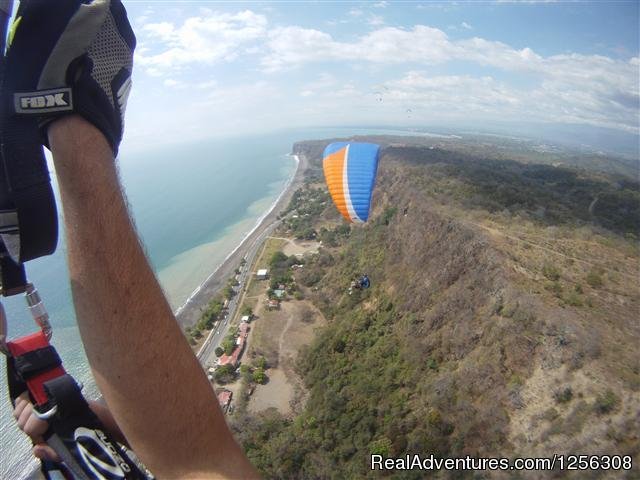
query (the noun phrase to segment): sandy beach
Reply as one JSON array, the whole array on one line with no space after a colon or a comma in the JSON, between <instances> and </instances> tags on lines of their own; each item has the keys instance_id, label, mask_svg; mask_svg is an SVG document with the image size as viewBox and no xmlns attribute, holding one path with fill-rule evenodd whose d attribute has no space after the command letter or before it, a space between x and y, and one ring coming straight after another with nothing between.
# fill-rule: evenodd
<instances>
[{"instance_id":1,"label":"sandy beach","mask_svg":"<svg viewBox=\"0 0 640 480\"><path fill-rule=\"evenodd\" d=\"M259 224L226 259L199 288L199 289L177 313L176 317L181 327L192 326L199 320L202 310L213 297L225 286L228 279L239 265L242 258L253 248L263 240L267 233L273 229L277 221L277 217L289 203L294 192L302 185L305 172L308 164L304 156L298 156L298 162L296 171L292 180L275 205Z\"/></svg>"}]
</instances>

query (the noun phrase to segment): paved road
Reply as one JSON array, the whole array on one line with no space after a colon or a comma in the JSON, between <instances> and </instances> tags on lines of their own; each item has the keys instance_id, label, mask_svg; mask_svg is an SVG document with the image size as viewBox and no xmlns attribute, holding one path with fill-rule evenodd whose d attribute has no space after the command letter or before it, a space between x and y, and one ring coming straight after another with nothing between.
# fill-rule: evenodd
<instances>
[{"instance_id":1,"label":"paved road","mask_svg":"<svg viewBox=\"0 0 640 480\"><path fill-rule=\"evenodd\" d=\"M245 286L253 273L252 269L257 254L265 240L273 231L279 225L280 221L276 221L264 230L261 235L257 237L249 249L245 257L246 263L241 269L239 281L240 283L236 290L237 294L230 300L227 313L223 319L219 321L215 328L211 331L197 355L200 362L205 369L216 364L217 358L215 354L215 350L221 343L227 334L229 327L235 316L239 307L238 302L241 297L240 293Z\"/></svg>"}]
</instances>

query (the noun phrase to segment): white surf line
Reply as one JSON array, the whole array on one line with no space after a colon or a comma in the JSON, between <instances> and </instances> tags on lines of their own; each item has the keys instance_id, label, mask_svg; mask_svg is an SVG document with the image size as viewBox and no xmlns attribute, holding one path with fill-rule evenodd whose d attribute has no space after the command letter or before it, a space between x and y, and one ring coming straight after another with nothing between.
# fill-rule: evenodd
<instances>
[{"instance_id":1,"label":"white surf line","mask_svg":"<svg viewBox=\"0 0 640 480\"><path fill-rule=\"evenodd\" d=\"M290 155L286 155L293 157L296 162L296 168L292 174L288 179L282 191L266 212L258 218L253 228L246 234L244 236L237 246L228 254L222 262L217 265L212 273L192 292L184 303L174 311L174 315L178 315L194 298L207 283L216 275L218 271L244 244L247 240L260 226L263 221L275 208L283 196L289 189L298 171L300 164L300 160L298 155Z\"/></svg>"}]
</instances>

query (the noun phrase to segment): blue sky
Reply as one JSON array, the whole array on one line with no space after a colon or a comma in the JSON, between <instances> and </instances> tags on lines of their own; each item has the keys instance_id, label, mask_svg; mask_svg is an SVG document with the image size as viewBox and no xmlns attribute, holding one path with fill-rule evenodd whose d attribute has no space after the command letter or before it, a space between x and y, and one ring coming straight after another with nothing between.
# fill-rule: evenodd
<instances>
[{"instance_id":1,"label":"blue sky","mask_svg":"<svg viewBox=\"0 0 640 480\"><path fill-rule=\"evenodd\" d=\"M135 60L134 86L127 111L126 144L132 147L226 135L264 132L281 128L338 125L380 125L404 127L437 126L486 126L496 122L564 123L608 128L638 134L639 2L509 2L224 2L124 1L139 42Z\"/></svg>"}]
</instances>

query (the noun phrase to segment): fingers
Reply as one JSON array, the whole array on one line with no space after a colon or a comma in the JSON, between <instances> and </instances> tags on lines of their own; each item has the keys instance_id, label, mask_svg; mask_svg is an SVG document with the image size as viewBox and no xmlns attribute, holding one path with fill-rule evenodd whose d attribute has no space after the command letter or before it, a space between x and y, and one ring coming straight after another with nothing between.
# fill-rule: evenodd
<instances>
[{"instance_id":1,"label":"fingers","mask_svg":"<svg viewBox=\"0 0 640 480\"><path fill-rule=\"evenodd\" d=\"M29 400L28 394L29 393L25 392L16 398L15 405L13 415L17 422L19 427L23 431L28 419L31 415L32 411L32 406Z\"/></svg>"},{"instance_id":2,"label":"fingers","mask_svg":"<svg viewBox=\"0 0 640 480\"><path fill-rule=\"evenodd\" d=\"M33 413L33 407L29 398L28 392L25 392L16 398L14 410L13 414L20 429L31 438L34 445L32 452L34 456L42 460L48 460L56 462L60 462L61 460L57 453L49 446L44 441L43 436L48 428L48 423L37 418Z\"/></svg>"},{"instance_id":3,"label":"fingers","mask_svg":"<svg viewBox=\"0 0 640 480\"><path fill-rule=\"evenodd\" d=\"M55 462L61 462L61 459L57 453L49 446L43 443L34 446L32 450L33 455L37 458L41 460L47 460Z\"/></svg>"},{"instance_id":4,"label":"fingers","mask_svg":"<svg viewBox=\"0 0 640 480\"><path fill-rule=\"evenodd\" d=\"M13 413L19 428L25 432L34 442L38 442L42 441L42 437L48 429L48 424L46 421L38 419L33 413L33 407L29 399L27 391L16 398L14 412Z\"/></svg>"}]
</instances>

